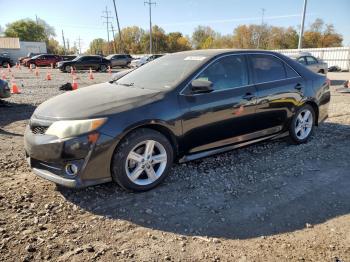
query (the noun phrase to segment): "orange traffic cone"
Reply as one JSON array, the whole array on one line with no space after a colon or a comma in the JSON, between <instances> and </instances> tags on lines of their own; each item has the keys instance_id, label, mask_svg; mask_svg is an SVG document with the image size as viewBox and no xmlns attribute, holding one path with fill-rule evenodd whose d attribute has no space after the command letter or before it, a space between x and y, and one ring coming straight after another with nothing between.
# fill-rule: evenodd
<instances>
[{"instance_id":1,"label":"orange traffic cone","mask_svg":"<svg viewBox=\"0 0 350 262\"><path fill-rule=\"evenodd\" d=\"M46 75L46 80L49 80L47 81L51 80L51 74L49 70Z\"/></svg>"},{"instance_id":2,"label":"orange traffic cone","mask_svg":"<svg viewBox=\"0 0 350 262\"><path fill-rule=\"evenodd\" d=\"M39 75L38 67L35 68L35 74L37 78Z\"/></svg>"},{"instance_id":3,"label":"orange traffic cone","mask_svg":"<svg viewBox=\"0 0 350 262\"><path fill-rule=\"evenodd\" d=\"M32 69L32 65L30 63L29 68L30 72L34 71Z\"/></svg>"},{"instance_id":4,"label":"orange traffic cone","mask_svg":"<svg viewBox=\"0 0 350 262\"><path fill-rule=\"evenodd\" d=\"M73 77L72 89L74 90L78 89L78 84L75 78Z\"/></svg>"},{"instance_id":5,"label":"orange traffic cone","mask_svg":"<svg viewBox=\"0 0 350 262\"><path fill-rule=\"evenodd\" d=\"M92 74L92 70L90 67L89 74L89 79L92 80L94 79L93 72Z\"/></svg>"},{"instance_id":6,"label":"orange traffic cone","mask_svg":"<svg viewBox=\"0 0 350 262\"><path fill-rule=\"evenodd\" d=\"M11 68L9 63L8 65L8 70L9 74L11 72Z\"/></svg>"},{"instance_id":7,"label":"orange traffic cone","mask_svg":"<svg viewBox=\"0 0 350 262\"><path fill-rule=\"evenodd\" d=\"M112 73L111 68L112 67L108 66L108 73L111 74Z\"/></svg>"},{"instance_id":8,"label":"orange traffic cone","mask_svg":"<svg viewBox=\"0 0 350 262\"><path fill-rule=\"evenodd\" d=\"M20 94L21 93L18 87L15 82L14 77L11 81L12 87L11 93L14 94Z\"/></svg>"}]
</instances>

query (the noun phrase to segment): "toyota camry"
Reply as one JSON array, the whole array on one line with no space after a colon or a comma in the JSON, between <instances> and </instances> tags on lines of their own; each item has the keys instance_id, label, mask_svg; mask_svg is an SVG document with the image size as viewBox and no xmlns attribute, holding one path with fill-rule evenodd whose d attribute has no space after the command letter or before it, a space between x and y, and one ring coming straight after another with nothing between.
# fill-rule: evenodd
<instances>
[{"instance_id":1,"label":"toyota camry","mask_svg":"<svg viewBox=\"0 0 350 262\"><path fill-rule=\"evenodd\" d=\"M174 162L184 162L213 155L251 144L288 135L293 142L298 144L307 142L318 124L327 118L327 112L330 99L329 80L323 75L316 74L293 60L275 52L255 50L198 50L168 54L145 65L113 81L90 86L62 94L46 101L35 110L26 129L25 136L25 149L28 162L36 175L67 187L83 187L113 181L128 190L143 191L151 189L161 183L170 172L170 168Z\"/></svg>"}]
</instances>

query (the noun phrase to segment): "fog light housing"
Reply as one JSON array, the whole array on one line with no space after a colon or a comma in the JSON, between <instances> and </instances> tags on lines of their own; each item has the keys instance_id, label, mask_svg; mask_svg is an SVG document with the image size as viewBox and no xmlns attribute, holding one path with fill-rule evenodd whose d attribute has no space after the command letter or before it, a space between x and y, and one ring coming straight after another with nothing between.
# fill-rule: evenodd
<instances>
[{"instance_id":1,"label":"fog light housing","mask_svg":"<svg viewBox=\"0 0 350 262\"><path fill-rule=\"evenodd\" d=\"M68 176L74 176L78 173L79 169L77 165L73 163L70 163L65 166L65 171Z\"/></svg>"}]
</instances>

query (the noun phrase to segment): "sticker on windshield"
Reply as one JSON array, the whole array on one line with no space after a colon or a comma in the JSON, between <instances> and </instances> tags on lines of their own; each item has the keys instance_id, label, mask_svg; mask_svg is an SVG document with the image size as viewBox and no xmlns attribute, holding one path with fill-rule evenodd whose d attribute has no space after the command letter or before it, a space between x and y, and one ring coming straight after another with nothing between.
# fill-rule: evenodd
<instances>
[{"instance_id":1,"label":"sticker on windshield","mask_svg":"<svg viewBox=\"0 0 350 262\"><path fill-rule=\"evenodd\" d=\"M183 60L197 61L201 61L205 59L207 57L201 56L189 56L187 57Z\"/></svg>"}]
</instances>

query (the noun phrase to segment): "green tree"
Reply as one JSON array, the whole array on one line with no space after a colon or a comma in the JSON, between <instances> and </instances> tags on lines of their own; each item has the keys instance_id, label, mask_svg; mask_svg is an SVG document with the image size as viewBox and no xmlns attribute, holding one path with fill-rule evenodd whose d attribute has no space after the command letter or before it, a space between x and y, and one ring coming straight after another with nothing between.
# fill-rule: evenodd
<instances>
[{"instance_id":1,"label":"green tree","mask_svg":"<svg viewBox=\"0 0 350 262\"><path fill-rule=\"evenodd\" d=\"M336 31L333 24L325 24L323 20L318 18L310 25L310 26L308 30L304 32L303 41L303 47L309 48L332 47L337 47L342 46L343 37L339 34Z\"/></svg>"},{"instance_id":2,"label":"green tree","mask_svg":"<svg viewBox=\"0 0 350 262\"><path fill-rule=\"evenodd\" d=\"M192 35L192 44L195 49L211 48L213 46L211 46L214 40L216 35L215 31L211 28L207 26L198 26L194 31Z\"/></svg>"},{"instance_id":3,"label":"green tree","mask_svg":"<svg viewBox=\"0 0 350 262\"><path fill-rule=\"evenodd\" d=\"M183 33L177 32L172 32L167 35L167 52L174 52L190 50L191 49L191 45L188 39L181 34Z\"/></svg>"},{"instance_id":4,"label":"green tree","mask_svg":"<svg viewBox=\"0 0 350 262\"><path fill-rule=\"evenodd\" d=\"M142 46L142 40L145 33L145 31L141 28L137 26L129 26L131 27L126 27L121 30L122 42L122 46L119 40L119 36L118 33L115 37L116 44L118 50L121 50L126 53L135 54L144 53Z\"/></svg>"},{"instance_id":5,"label":"green tree","mask_svg":"<svg viewBox=\"0 0 350 262\"><path fill-rule=\"evenodd\" d=\"M45 29L43 25L37 24L33 20L27 19L22 19L6 25L5 36L8 37L17 37L22 41L46 41L48 38L45 32Z\"/></svg>"},{"instance_id":6,"label":"green tree","mask_svg":"<svg viewBox=\"0 0 350 262\"><path fill-rule=\"evenodd\" d=\"M103 52L106 48L107 43L104 39L100 38L99 38L92 40L89 45L89 49L87 51L88 54L103 54Z\"/></svg>"}]
</instances>

